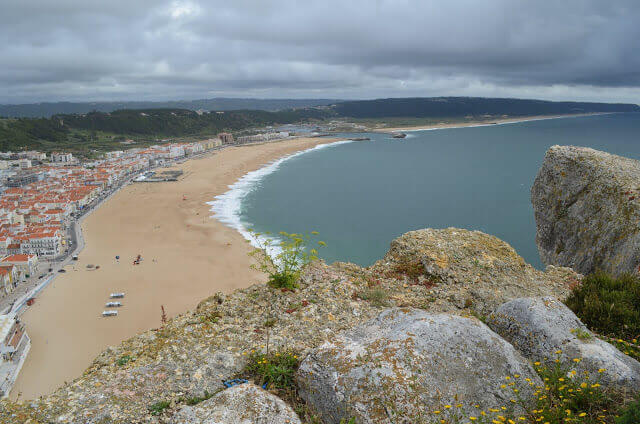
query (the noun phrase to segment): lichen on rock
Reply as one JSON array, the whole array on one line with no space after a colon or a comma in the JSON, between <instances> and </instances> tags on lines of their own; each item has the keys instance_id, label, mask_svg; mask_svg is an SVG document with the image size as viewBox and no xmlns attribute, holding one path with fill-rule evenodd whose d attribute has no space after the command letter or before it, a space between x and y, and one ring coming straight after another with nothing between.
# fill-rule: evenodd
<instances>
[{"instance_id":1,"label":"lichen on rock","mask_svg":"<svg viewBox=\"0 0 640 424\"><path fill-rule=\"evenodd\" d=\"M429 309L443 311L469 309L480 315L488 315L499 305L510 299L526 296L544 296L549 295L559 298L564 298L568 295L571 284L582 277L569 269L561 267L548 267L545 272L535 269L524 261L509 244L493 236L481 232L455 228L446 229L424 229L409 232L394 240L388 253L373 268L379 267L383 270L398 270L411 269L415 276L420 269L419 282L430 284L432 288L430 293L434 301Z\"/></svg>"},{"instance_id":2,"label":"lichen on rock","mask_svg":"<svg viewBox=\"0 0 640 424\"><path fill-rule=\"evenodd\" d=\"M340 335L311 352L301 364L297 375L301 395L326 423L338 423L353 417L361 423L379 423L398 422L427 423L437 419L454 419L455 413L465 417L476 415L483 411L508 405L516 413L522 413L522 404L513 404L513 389L519 390L518 397L526 404L533 405L534 391L542 382L528 361L508 343L475 318L466 318L448 314L434 314L414 309L387 309L372 320ZM502 387L506 377L518 375L514 387Z\"/></svg>"},{"instance_id":3,"label":"lichen on rock","mask_svg":"<svg viewBox=\"0 0 640 424\"><path fill-rule=\"evenodd\" d=\"M290 406L276 396L252 384L241 384L220 392L209 399L194 406L185 406L171 418L171 424L224 424L228 423L241 424L301 424L300 419Z\"/></svg>"},{"instance_id":4,"label":"lichen on rock","mask_svg":"<svg viewBox=\"0 0 640 424\"><path fill-rule=\"evenodd\" d=\"M537 228L536 241L543 263L570 267L583 275L600 269L615 274L626 272L637 272L640 262L640 162L635 160L583 147L567 146L552 146L547 152L531 190L531 196Z\"/></svg>"},{"instance_id":5,"label":"lichen on rock","mask_svg":"<svg viewBox=\"0 0 640 424\"><path fill-rule=\"evenodd\" d=\"M632 395L640 391L640 362L624 354L610 344L601 340L588 329L571 310L558 300L548 297L514 299L500 306L487 320L488 325L529 359L553 365L556 360L563 366L576 368L598 379L601 384L612 389L626 391Z\"/></svg>"}]
</instances>

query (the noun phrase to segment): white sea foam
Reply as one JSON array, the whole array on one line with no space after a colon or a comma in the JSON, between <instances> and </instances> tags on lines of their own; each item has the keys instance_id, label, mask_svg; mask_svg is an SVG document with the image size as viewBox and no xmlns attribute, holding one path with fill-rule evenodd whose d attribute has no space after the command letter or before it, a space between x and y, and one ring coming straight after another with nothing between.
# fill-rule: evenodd
<instances>
[{"instance_id":1,"label":"white sea foam","mask_svg":"<svg viewBox=\"0 0 640 424\"><path fill-rule=\"evenodd\" d=\"M318 145L312 148L291 154L278 159L257 170L247 173L230 186L228 191L215 197L213 201L206 203L211 206L212 217L224 224L236 230L255 247L264 246L268 239L264 236L260 236L257 241L249 231L251 224L243 219L241 215L241 210L242 202L246 195L259 186L260 182L268 175L274 172L285 162L299 156L310 152L340 145L355 142L352 140L342 140L336 142ZM269 237L271 247L267 249L269 254L273 257L279 251L276 237Z\"/></svg>"}]
</instances>

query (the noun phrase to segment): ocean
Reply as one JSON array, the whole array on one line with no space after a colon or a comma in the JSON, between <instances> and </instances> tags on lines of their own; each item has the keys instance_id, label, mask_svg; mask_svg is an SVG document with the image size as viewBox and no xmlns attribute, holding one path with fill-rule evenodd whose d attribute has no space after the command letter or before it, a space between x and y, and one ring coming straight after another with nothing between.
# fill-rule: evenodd
<instances>
[{"instance_id":1,"label":"ocean","mask_svg":"<svg viewBox=\"0 0 640 424\"><path fill-rule=\"evenodd\" d=\"M543 269L535 243L536 230L530 198L530 190L547 148L555 144L585 146L640 160L640 113L617 114L551 119L483 126L413 131L404 139L393 139L389 135L372 133L342 134L338 137L370 137L372 141L342 142L321 146L284 158L243 177L228 192L211 203L215 217L247 235L247 229L276 234L281 231L303 233L317 231L328 246L320 250L320 256L328 262L345 261L367 266L383 257L393 239L408 231L424 228L456 227L483 231L505 240L529 263Z\"/></svg>"}]
</instances>

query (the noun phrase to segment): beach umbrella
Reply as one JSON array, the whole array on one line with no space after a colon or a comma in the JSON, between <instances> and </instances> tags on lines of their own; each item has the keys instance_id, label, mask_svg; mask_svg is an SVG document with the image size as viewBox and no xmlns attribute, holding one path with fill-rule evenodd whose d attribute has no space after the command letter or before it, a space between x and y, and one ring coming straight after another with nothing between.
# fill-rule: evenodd
<instances>
[{"instance_id":1,"label":"beach umbrella","mask_svg":"<svg viewBox=\"0 0 640 424\"><path fill-rule=\"evenodd\" d=\"M119 258L119 255L116 255L115 258L117 260L119 260L120 256Z\"/></svg>"}]
</instances>

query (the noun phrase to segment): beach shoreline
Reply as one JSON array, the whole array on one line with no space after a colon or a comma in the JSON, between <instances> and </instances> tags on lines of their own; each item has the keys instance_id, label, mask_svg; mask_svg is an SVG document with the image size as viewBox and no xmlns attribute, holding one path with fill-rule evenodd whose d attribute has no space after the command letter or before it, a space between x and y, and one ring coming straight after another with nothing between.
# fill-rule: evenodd
<instances>
[{"instance_id":1,"label":"beach shoreline","mask_svg":"<svg viewBox=\"0 0 640 424\"><path fill-rule=\"evenodd\" d=\"M568 114L550 115L539 115L520 117L510 117L481 120L477 120L465 122L449 123L441 123L428 125L424 125L397 127L373 128L367 131L378 133L387 133L404 132L419 131L473 127L512 124L524 122L555 119L570 118L593 116L612 114L618 112L597 112L593 113Z\"/></svg>"},{"instance_id":2,"label":"beach shoreline","mask_svg":"<svg viewBox=\"0 0 640 424\"><path fill-rule=\"evenodd\" d=\"M59 275L40 295L35 304L24 312L22 319L32 340L31 351L11 393L10 398L31 399L51 392L65 382L79 376L97 355L105 349L139 333L161 325L161 306L170 317L192 310L202 300L219 291L228 292L265 280L264 276L251 269L248 253L251 248L238 231L213 218L210 202L229 190L229 186L248 173L262 168L280 158L339 140L329 138L299 138L291 140L228 147L174 166L184 170L184 176L178 182L136 183L125 186L81 222L85 245L77 260L65 267L67 272ZM116 318L103 318L101 314L110 292L121 291L127 294ZM143 258L141 265L133 265L132 261L139 253ZM100 269L88 270L87 265L100 265Z\"/></svg>"}]
</instances>

